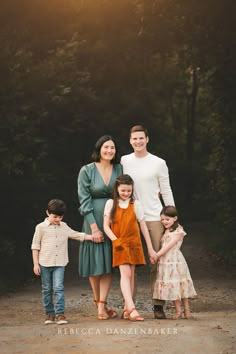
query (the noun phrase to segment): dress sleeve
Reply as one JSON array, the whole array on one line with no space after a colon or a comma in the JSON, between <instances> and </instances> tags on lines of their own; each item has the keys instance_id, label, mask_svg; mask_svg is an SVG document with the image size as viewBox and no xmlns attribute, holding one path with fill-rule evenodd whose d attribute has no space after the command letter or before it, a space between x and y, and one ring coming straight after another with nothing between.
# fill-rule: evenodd
<instances>
[{"instance_id":1,"label":"dress sleeve","mask_svg":"<svg viewBox=\"0 0 236 354\"><path fill-rule=\"evenodd\" d=\"M139 222L144 219L144 213L143 208L139 200L135 200L134 203L134 209L136 216L136 217L138 221Z\"/></svg>"},{"instance_id":2,"label":"dress sleeve","mask_svg":"<svg viewBox=\"0 0 236 354\"><path fill-rule=\"evenodd\" d=\"M122 164L118 164L117 166L118 170L118 176L122 174L123 174L123 168Z\"/></svg>"},{"instance_id":3,"label":"dress sleeve","mask_svg":"<svg viewBox=\"0 0 236 354\"><path fill-rule=\"evenodd\" d=\"M186 236L187 234L184 230L182 226L180 224L175 231L174 232L174 233L181 234L182 234L182 237Z\"/></svg>"},{"instance_id":4,"label":"dress sleeve","mask_svg":"<svg viewBox=\"0 0 236 354\"><path fill-rule=\"evenodd\" d=\"M94 217L93 212L92 200L90 191L91 181L91 174L88 165L82 167L79 173L78 178L78 196L80 204L80 206L79 211L82 216L84 216L89 224L95 223L96 221Z\"/></svg>"},{"instance_id":5,"label":"dress sleeve","mask_svg":"<svg viewBox=\"0 0 236 354\"><path fill-rule=\"evenodd\" d=\"M105 215L109 217L110 217L110 213L113 205L113 201L114 200L110 199L106 202L104 210L104 215Z\"/></svg>"},{"instance_id":6,"label":"dress sleeve","mask_svg":"<svg viewBox=\"0 0 236 354\"><path fill-rule=\"evenodd\" d=\"M160 167L159 182L160 192L162 196L164 203L166 206L169 205L174 206L175 204L174 200L173 195L170 184L168 167L167 166L165 160L163 160Z\"/></svg>"}]
</instances>

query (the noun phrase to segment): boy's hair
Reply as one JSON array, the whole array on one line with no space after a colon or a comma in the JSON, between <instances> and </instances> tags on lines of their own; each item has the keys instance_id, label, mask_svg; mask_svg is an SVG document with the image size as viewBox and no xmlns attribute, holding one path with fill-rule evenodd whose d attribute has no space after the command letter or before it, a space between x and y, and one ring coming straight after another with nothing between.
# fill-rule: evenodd
<instances>
[{"instance_id":1,"label":"boy's hair","mask_svg":"<svg viewBox=\"0 0 236 354\"><path fill-rule=\"evenodd\" d=\"M163 208L160 214L160 215L164 215L170 217L177 217L177 219L173 224L171 228L171 231L177 230L175 229L179 226L178 217L178 212L175 206L166 206L164 207Z\"/></svg>"},{"instance_id":2,"label":"boy's hair","mask_svg":"<svg viewBox=\"0 0 236 354\"><path fill-rule=\"evenodd\" d=\"M114 158L111 161L112 164L115 164L120 162L120 158L117 145L115 141L112 136L108 135L103 135L105 136L100 137L98 141L95 144L93 152L91 157L94 162L100 162L101 156L100 152L101 150L102 145L106 142L110 140L114 143L116 151Z\"/></svg>"},{"instance_id":3,"label":"boy's hair","mask_svg":"<svg viewBox=\"0 0 236 354\"><path fill-rule=\"evenodd\" d=\"M63 216L65 214L66 210L66 203L65 205L64 201L57 199L53 199L48 202L47 209L49 214L54 214L59 216Z\"/></svg>"},{"instance_id":4,"label":"boy's hair","mask_svg":"<svg viewBox=\"0 0 236 354\"><path fill-rule=\"evenodd\" d=\"M132 193L130 197L132 202L134 201L133 194L133 186L134 182L132 178L127 174L122 174L116 178L113 188L112 194L113 200L113 205L110 214L110 220L114 222L114 218L118 203L119 198L118 189L118 188L121 184L130 185L132 186Z\"/></svg>"},{"instance_id":5,"label":"boy's hair","mask_svg":"<svg viewBox=\"0 0 236 354\"><path fill-rule=\"evenodd\" d=\"M130 130L130 136L131 138L131 134L135 132L143 131L144 132L146 137L148 137L148 132L146 128L144 126L140 125L135 125L137 126L133 126Z\"/></svg>"}]
</instances>

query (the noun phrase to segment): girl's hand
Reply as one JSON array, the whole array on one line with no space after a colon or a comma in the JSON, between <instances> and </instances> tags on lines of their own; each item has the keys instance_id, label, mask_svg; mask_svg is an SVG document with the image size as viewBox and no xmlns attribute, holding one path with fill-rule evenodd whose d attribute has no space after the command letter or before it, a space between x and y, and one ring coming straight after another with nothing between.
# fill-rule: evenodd
<instances>
[{"instance_id":1,"label":"girl's hand","mask_svg":"<svg viewBox=\"0 0 236 354\"><path fill-rule=\"evenodd\" d=\"M153 258L156 262L157 258L157 253L153 250L155 249L150 249L152 250L148 250L148 253L149 257Z\"/></svg>"},{"instance_id":2,"label":"girl's hand","mask_svg":"<svg viewBox=\"0 0 236 354\"><path fill-rule=\"evenodd\" d=\"M156 262L156 261L153 257L149 257L150 262L151 264L155 264Z\"/></svg>"},{"instance_id":3,"label":"girl's hand","mask_svg":"<svg viewBox=\"0 0 236 354\"><path fill-rule=\"evenodd\" d=\"M112 241L113 247L116 248L114 249L118 251L123 250L124 247L122 246L121 241L119 238L116 238L116 239Z\"/></svg>"}]
</instances>

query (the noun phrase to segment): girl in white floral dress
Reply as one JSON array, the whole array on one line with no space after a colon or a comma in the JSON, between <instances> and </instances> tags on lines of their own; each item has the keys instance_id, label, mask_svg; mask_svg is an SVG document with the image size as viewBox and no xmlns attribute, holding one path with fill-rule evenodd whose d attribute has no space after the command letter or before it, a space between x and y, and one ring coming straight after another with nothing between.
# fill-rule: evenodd
<instances>
[{"instance_id":1,"label":"girl in white floral dress","mask_svg":"<svg viewBox=\"0 0 236 354\"><path fill-rule=\"evenodd\" d=\"M184 311L184 317L188 319L192 317L189 306L188 298L197 296L186 261L180 249L183 239L186 234L182 227L178 222L178 214L176 208L173 206L165 206L161 212L161 221L165 229L164 234L161 241L162 247L157 253L158 260L157 273L157 278L154 286L153 297L163 300L170 300L174 301L176 312L172 319L177 319L182 317L181 308L181 300L183 301Z\"/></svg>"}]
</instances>

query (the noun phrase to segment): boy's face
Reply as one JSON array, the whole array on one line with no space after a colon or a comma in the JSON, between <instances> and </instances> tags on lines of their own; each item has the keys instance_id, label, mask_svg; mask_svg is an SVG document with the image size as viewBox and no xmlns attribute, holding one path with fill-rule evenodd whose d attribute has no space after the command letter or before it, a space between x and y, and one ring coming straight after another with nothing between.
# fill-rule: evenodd
<instances>
[{"instance_id":1,"label":"boy's face","mask_svg":"<svg viewBox=\"0 0 236 354\"><path fill-rule=\"evenodd\" d=\"M48 212L48 210L46 210L46 214L48 215L48 220L51 224L58 225L63 218L63 216L61 216L54 214Z\"/></svg>"}]
</instances>

